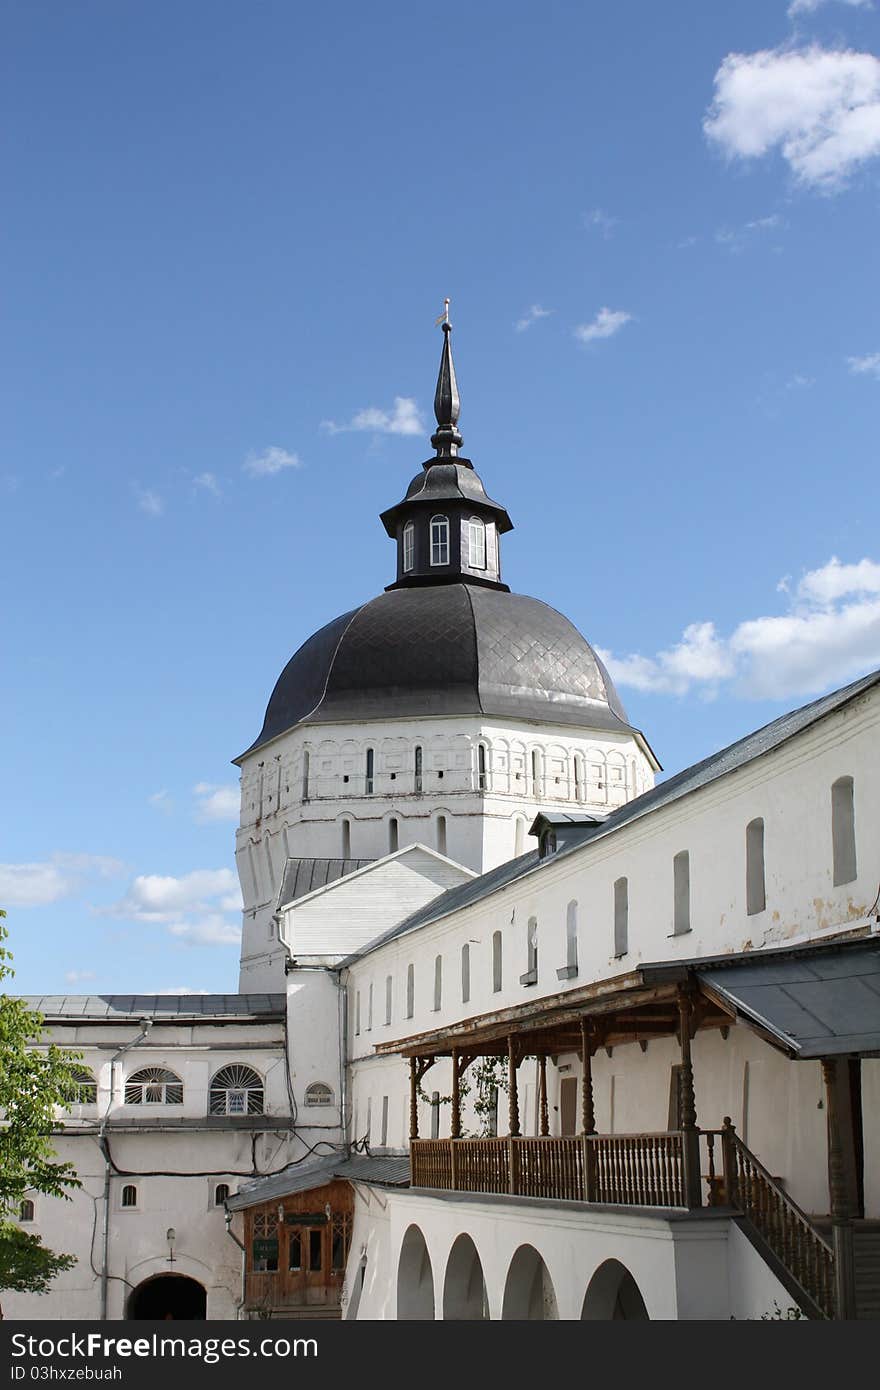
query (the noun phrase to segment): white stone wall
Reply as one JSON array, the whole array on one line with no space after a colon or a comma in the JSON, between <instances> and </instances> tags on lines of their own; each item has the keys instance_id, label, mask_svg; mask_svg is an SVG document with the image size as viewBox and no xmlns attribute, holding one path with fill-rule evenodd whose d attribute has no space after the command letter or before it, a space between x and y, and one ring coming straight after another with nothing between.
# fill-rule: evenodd
<instances>
[{"instance_id":1,"label":"white stone wall","mask_svg":"<svg viewBox=\"0 0 880 1390\"><path fill-rule=\"evenodd\" d=\"M390 821L397 821L397 845L425 844L480 873L534 846L525 833L540 810L576 810L602 815L653 785L655 764L635 739L626 735L526 724L505 726L479 717L395 721L366 725L300 726L256 751L243 762L241 823L236 838L236 861L244 899L241 991L277 988L284 957L272 923L287 857L342 857L346 843L352 858L378 859L394 849ZM366 748L374 748L373 792L365 790ZM421 792L417 789L414 770L416 745L422 748ZM481 779L478 748L485 747L485 773Z\"/></svg>"}]
</instances>

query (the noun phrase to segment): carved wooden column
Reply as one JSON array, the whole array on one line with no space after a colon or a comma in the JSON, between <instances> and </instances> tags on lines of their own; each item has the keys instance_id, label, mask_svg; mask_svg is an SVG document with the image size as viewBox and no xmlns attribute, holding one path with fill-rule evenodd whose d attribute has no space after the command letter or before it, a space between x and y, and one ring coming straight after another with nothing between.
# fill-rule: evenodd
<instances>
[{"instance_id":1,"label":"carved wooden column","mask_svg":"<svg viewBox=\"0 0 880 1390\"><path fill-rule=\"evenodd\" d=\"M696 1122L695 1093L691 1049L693 1018L693 1001L689 992L683 988L678 995L679 1025L679 1035L681 1054L681 1067L679 1095L679 1127L682 1133L682 1145L684 1200L688 1209L701 1207L701 1189L699 1133Z\"/></svg>"},{"instance_id":2,"label":"carved wooden column","mask_svg":"<svg viewBox=\"0 0 880 1390\"><path fill-rule=\"evenodd\" d=\"M457 1049L453 1047L451 1056L452 1064L451 1127L451 1139L457 1139L461 1137L460 1083L459 1055Z\"/></svg>"},{"instance_id":3,"label":"carved wooden column","mask_svg":"<svg viewBox=\"0 0 880 1390\"><path fill-rule=\"evenodd\" d=\"M546 1054L540 1054L539 1059L539 1132L542 1137L547 1137L549 1133L549 1119L547 1089L546 1062Z\"/></svg>"},{"instance_id":4,"label":"carved wooden column","mask_svg":"<svg viewBox=\"0 0 880 1390\"><path fill-rule=\"evenodd\" d=\"M417 1061L416 1057L410 1057L410 1141L418 1140L419 1136L418 1119L418 1089L419 1081L417 1067Z\"/></svg>"},{"instance_id":5,"label":"carved wooden column","mask_svg":"<svg viewBox=\"0 0 880 1390\"><path fill-rule=\"evenodd\" d=\"M517 1059L514 1038L509 1035L508 1042L509 1111L509 1133L511 1137L519 1137L521 1132L519 1110L517 1083Z\"/></svg>"},{"instance_id":6,"label":"carved wooden column","mask_svg":"<svg viewBox=\"0 0 880 1390\"><path fill-rule=\"evenodd\" d=\"M821 1060L828 1102L827 1114L829 1191L834 1259L835 1295L835 1318L852 1320L856 1315L856 1301L853 1235L853 1220L856 1204L856 1165L849 1064L846 1057Z\"/></svg>"},{"instance_id":7,"label":"carved wooden column","mask_svg":"<svg viewBox=\"0 0 880 1390\"><path fill-rule=\"evenodd\" d=\"M592 1056L595 1049L595 1041L592 1030L585 1017L581 1018L582 1056L583 1067L582 1078L582 1130L585 1135L596 1134L592 1065Z\"/></svg>"}]
</instances>

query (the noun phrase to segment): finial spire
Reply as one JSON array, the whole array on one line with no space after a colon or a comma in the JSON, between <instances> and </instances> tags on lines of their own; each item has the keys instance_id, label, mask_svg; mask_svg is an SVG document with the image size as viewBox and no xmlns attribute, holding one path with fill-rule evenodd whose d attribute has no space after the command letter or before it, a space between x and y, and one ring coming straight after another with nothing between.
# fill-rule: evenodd
<instances>
[{"instance_id":1,"label":"finial spire","mask_svg":"<svg viewBox=\"0 0 880 1390\"><path fill-rule=\"evenodd\" d=\"M438 429L430 438L439 458L455 458L463 441L456 427L460 409L460 401L451 350L451 324L449 318L449 297L444 300L444 313L436 321L442 328L444 339L434 403L434 408Z\"/></svg>"}]
</instances>

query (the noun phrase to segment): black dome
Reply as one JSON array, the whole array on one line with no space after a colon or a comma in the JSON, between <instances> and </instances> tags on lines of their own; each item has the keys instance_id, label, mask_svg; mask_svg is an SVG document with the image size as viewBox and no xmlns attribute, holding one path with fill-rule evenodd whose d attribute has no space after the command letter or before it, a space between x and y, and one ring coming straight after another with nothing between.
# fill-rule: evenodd
<instances>
[{"instance_id":1,"label":"black dome","mask_svg":"<svg viewBox=\"0 0 880 1390\"><path fill-rule=\"evenodd\" d=\"M380 720L389 718L474 714L627 732L632 728L604 664L569 620L542 601L497 589L454 583L436 586L390 590L330 622L307 640L288 662L270 698L262 730L248 753L298 724Z\"/></svg>"}]
</instances>

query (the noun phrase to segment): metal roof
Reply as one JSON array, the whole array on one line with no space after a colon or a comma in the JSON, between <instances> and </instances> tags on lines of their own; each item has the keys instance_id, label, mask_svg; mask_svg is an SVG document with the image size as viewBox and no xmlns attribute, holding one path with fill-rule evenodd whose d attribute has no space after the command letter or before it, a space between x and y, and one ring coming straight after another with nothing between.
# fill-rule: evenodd
<instances>
[{"instance_id":1,"label":"metal roof","mask_svg":"<svg viewBox=\"0 0 880 1390\"><path fill-rule=\"evenodd\" d=\"M393 938L435 921L487 897L530 873L545 871L572 854L580 851L631 823L695 792L770 752L879 684L879 670L863 678L784 715L707 758L675 775L617 809L600 821L571 826L571 833L555 852L540 859L537 848L465 884L448 890L370 943L369 951Z\"/></svg>"},{"instance_id":2,"label":"metal roof","mask_svg":"<svg viewBox=\"0 0 880 1390\"><path fill-rule=\"evenodd\" d=\"M410 1160L408 1155L359 1154L348 1158L340 1153L292 1165L281 1172L257 1179L242 1185L227 1201L228 1209L234 1211L244 1209L280 1197L290 1196L322 1186L337 1178L388 1186L407 1186L410 1181Z\"/></svg>"},{"instance_id":3,"label":"metal roof","mask_svg":"<svg viewBox=\"0 0 880 1390\"><path fill-rule=\"evenodd\" d=\"M286 861L278 903L282 907L306 895L374 862L370 859L291 858Z\"/></svg>"},{"instance_id":4,"label":"metal roof","mask_svg":"<svg viewBox=\"0 0 880 1390\"><path fill-rule=\"evenodd\" d=\"M880 1051L880 941L867 944L851 945L814 954L763 960L759 957L741 957L695 973L702 984L723 1003L733 1008L745 1021L766 1030L797 1058L804 1059L845 1054L862 1054Z\"/></svg>"},{"instance_id":5,"label":"metal roof","mask_svg":"<svg viewBox=\"0 0 880 1390\"><path fill-rule=\"evenodd\" d=\"M568 619L538 599L463 583L390 590L334 620L308 639L286 665L269 700L263 727L248 753L298 724L468 714L515 718L597 730L633 732L609 674L594 650Z\"/></svg>"},{"instance_id":6,"label":"metal roof","mask_svg":"<svg viewBox=\"0 0 880 1390\"><path fill-rule=\"evenodd\" d=\"M283 993L256 994L117 995L62 995L25 997L24 1001L29 1008L36 1009L47 1019L119 1021L148 1017L158 1022L182 1022L194 1019L229 1021L236 1018L266 1022L284 1018L287 998Z\"/></svg>"}]
</instances>

